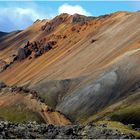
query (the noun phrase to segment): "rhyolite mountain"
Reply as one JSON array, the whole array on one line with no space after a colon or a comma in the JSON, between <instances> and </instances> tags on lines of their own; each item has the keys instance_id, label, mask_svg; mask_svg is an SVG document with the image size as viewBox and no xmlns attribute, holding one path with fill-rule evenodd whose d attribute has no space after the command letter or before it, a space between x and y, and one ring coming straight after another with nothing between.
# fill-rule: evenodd
<instances>
[{"instance_id":1,"label":"rhyolite mountain","mask_svg":"<svg viewBox=\"0 0 140 140\"><path fill-rule=\"evenodd\" d=\"M135 124L138 128L140 125L140 12L117 12L112 14L95 17L88 17L76 14L72 15L66 14L62 14L57 16L51 20L37 20L33 25L22 31L17 31L10 33L0 35L0 81L6 83L7 87L1 89L0 100L0 118L7 120L15 120L8 117L8 113L11 115L7 110L16 110L15 116L21 116L17 120L22 120L22 112L27 113L27 119L49 122L48 115L51 111L53 119L50 123L58 124L85 123L102 120L117 121L127 124ZM43 109L42 111L38 100L31 97L27 94L20 94L21 90L17 89L14 95L9 88L14 88L14 86L26 88L32 90L28 93L32 95L32 91L36 91L37 97L44 103L41 103L51 108L48 114L48 110L46 110L47 114L46 116L42 115Z\"/></svg>"}]
</instances>

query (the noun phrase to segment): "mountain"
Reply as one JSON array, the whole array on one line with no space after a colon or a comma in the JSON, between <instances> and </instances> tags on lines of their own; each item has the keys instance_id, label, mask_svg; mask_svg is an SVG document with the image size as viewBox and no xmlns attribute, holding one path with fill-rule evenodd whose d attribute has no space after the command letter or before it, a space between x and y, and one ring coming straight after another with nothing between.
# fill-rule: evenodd
<instances>
[{"instance_id":1,"label":"mountain","mask_svg":"<svg viewBox=\"0 0 140 140\"><path fill-rule=\"evenodd\" d=\"M51 20L37 20L33 25L22 31L6 35L0 38L0 65L1 71L0 76L0 80L6 83L10 87L16 86L19 87L24 87L30 90L34 90L39 98L56 113L61 113L57 116L63 116L62 122L67 122L62 124L76 123L77 122L85 124L94 121L99 121L103 120L116 121L126 124L135 124L136 127L140 127L140 121L139 117L140 113L140 65L140 13L136 12L132 13L128 12L117 12L112 14L95 17L88 17L76 14L75 15L63 14L60 15ZM30 98L30 104L23 102L23 98L27 99L26 94L22 95L17 91L17 96L24 96L20 97L12 96L14 102L10 103L11 95L11 90L10 93L2 92L0 96L0 108L2 108L5 103L8 108L12 105L16 105L18 100L20 107L23 104L28 107L22 107L38 113L42 115L38 109L34 109L36 104L32 107ZM58 117L54 115L53 117L56 122ZM48 117L42 117L44 120ZM6 118L5 116L4 115L1 117ZM8 88L4 88L5 91Z\"/></svg>"},{"instance_id":2,"label":"mountain","mask_svg":"<svg viewBox=\"0 0 140 140\"><path fill-rule=\"evenodd\" d=\"M0 37L2 37L6 35L8 33L2 32L0 30Z\"/></svg>"}]
</instances>

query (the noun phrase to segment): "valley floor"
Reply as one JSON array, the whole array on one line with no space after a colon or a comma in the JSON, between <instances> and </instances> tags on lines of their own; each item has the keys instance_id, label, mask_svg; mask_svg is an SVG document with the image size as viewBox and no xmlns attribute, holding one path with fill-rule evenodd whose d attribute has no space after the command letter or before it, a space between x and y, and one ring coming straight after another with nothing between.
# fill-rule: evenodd
<instances>
[{"instance_id":1,"label":"valley floor","mask_svg":"<svg viewBox=\"0 0 140 140\"><path fill-rule=\"evenodd\" d=\"M95 139L99 138L97 139L129 139L140 138L140 134L138 138L138 134L137 137L130 133L126 134L116 129L112 129L107 126L107 124L96 124L94 123L86 125L70 125L62 126L47 124L38 124L35 122L30 122L25 124L21 124L8 122L0 122L0 139L7 139L11 138L13 139L17 138L32 139L36 138L55 139Z\"/></svg>"},{"instance_id":2,"label":"valley floor","mask_svg":"<svg viewBox=\"0 0 140 140\"><path fill-rule=\"evenodd\" d=\"M102 139L124 139L128 138L129 139L140 138L140 131L139 125L137 120L137 125L131 123L135 121L129 121L131 124L126 123L126 125L123 124L123 121L119 120L113 121L113 119L107 120L110 116L106 114L110 108L105 110L88 119L87 121L80 124L75 121L70 120L60 112L52 109L46 104L45 104L43 99L38 96L37 92L28 89L23 87L19 87L13 86L12 87L8 86L1 82L0 101L0 139L4 139L25 138L29 139L40 138L51 139L49 138L64 139L97 139L95 138ZM135 98L139 97L139 91L137 95L133 97L122 102L125 106L128 101L133 100L137 101ZM135 120L139 114L134 116L130 117L132 113L130 111L129 119L131 120ZM126 116L116 112L111 106L112 112L125 117ZM96 119L100 116L100 119ZM134 109L132 110L137 112Z\"/></svg>"}]
</instances>

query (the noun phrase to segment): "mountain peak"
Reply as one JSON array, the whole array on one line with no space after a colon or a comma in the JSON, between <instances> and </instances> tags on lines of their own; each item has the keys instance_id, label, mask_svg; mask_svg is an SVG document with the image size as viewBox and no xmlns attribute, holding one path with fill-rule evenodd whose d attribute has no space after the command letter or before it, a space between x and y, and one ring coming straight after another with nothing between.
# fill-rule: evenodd
<instances>
[{"instance_id":1,"label":"mountain peak","mask_svg":"<svg viewBox=\"0 0 140 140\"><path fill-rule=\"evenodd\" d=\"M50 20L46 19L41 19L43 20L37 19L36 22L35 20L33 24L43 22L48 22Z\"/></svg>"}]
</instances>

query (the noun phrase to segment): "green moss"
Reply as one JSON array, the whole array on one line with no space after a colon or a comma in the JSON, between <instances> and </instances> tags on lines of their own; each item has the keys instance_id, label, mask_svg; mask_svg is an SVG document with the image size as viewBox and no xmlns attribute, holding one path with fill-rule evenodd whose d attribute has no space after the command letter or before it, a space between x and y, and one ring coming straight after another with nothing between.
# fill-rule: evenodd
<instances>
[{"instance_id":1,"label":"green moss","mask_svg":"<svg viewBox=\"0 0 140 140\"><path fill-rule=\"evenodd\" d=\"M118 121L119 121L125 124L134 124L139 127L140 125L140 104L134 104L130 106L122 109L120 109L114 112L109 115L111 119L111 120Z\"/></svg>"},{"instance_id":2,"label":"green moss","mask_svg":"<svg viewBox=\"0 0 140 140\"><path fill-rule=\"evenodd\" d=\"M19 105L17 106L11 106L5 107L0 109L0 120L6 120L8 121L21 123L31 121L35 121L39 123L44 121L43 120L39 114L32 111L26 108L27 107L23 105Z\"/></svg>"},{"instance_id":3,"label":"green moss","mask_svg":"<svg viewBox=\"0 0 140 140\"><path fill-rule=\"evenodd\" d=\"M126 124L135 124L137 128L138 127L140 126L140 104L139 102L135 103L128 102L128 103L121 104L117 106L114 109L113 105L111 108L111 106L93 115L92 115L87 119L83 119L82 122L83 123L85 124L90 122L93 121L95 122L100 120L104 120L105 118L109 118L114 121L118 121L123 123Z\"/></svg>"},{"instance_id":4,"label":"green moss","mask_svg":"<svg viewBox=\"0 0 140 140\"><path fill-rule=\"evenodd\" d=\"M44 99L46 104L54 109L57 104L57 98L56 100L57 96L52 94L53 95L49 94L44 94L46 93L38 95L43 99Z\"/></svg>"},{"instance_id":5,"label":"green moss","mask_svg":"<svg viewBox=\"0 0 140 140\"><path fill-rule=\"evenodd\" d=\"M113 121L98 121L97 124L107 124L107 126L108 128L114 130L112 129L116 130L116 129L121 132L125 134L131 134L135 136L136 138L140 138L140 132L134 130L130 128L126 125L123 124L119 122Z\"/></svg>"}]
</instances>

